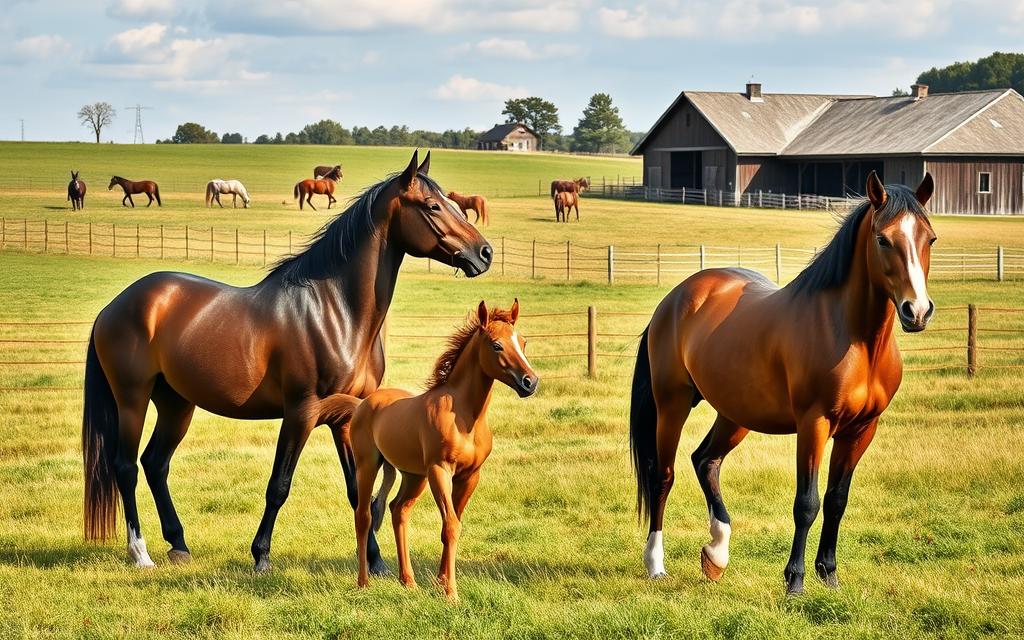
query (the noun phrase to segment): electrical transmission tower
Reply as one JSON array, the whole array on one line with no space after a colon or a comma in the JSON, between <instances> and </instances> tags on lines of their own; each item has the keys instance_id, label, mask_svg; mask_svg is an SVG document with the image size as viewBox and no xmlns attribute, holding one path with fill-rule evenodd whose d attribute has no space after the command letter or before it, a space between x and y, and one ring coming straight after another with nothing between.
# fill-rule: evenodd
<instances>
[{"instance_id":1,"label":"electrical transmission tower","mask_svg":"<svg viewBox=\"0 0 1024 640\"><path fill-rule=\"evenodd\" d=\"M143 129L142 124L142 111L152 109L152 107L144 106L137 104L134 106L125 108L125 110L134 110L136 115L135 119L134 138L133 144L144 143Z\"/></svg>"}]
</instances>

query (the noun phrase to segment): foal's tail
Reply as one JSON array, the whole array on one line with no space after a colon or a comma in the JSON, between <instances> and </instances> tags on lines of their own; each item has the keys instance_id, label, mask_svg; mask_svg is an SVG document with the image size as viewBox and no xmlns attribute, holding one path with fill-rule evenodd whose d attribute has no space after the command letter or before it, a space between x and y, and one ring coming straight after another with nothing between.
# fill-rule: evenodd
<instances>
[{"instance_id":1,"label":"foal's tail","mask_svg":"<svg viewBox=\"0 0 1024 640\"><path fill-rule=\"evenodd\" d=\"M115 459L118 447L118 411L111 387L98 359L92 335L89 342L85 371L82 440L85 484L84 499L84 530L86 539L103 541L114 536L116 532L117 500L119 493L116 482Z\"/></svg>"},{"instance_id":2,"label":"foal's tail","mask_svg":"<svg viewBox=\"0 0 1024 640\"><path fill-rule=\"evenodd\" d=\"M630 413L630 445L637 486L637 510L639 518L647 518L654 507L658 492L657 461L657 411L652 388L650 360L648 350L649 327L644 330L639 344L637 358L633 376Z\"/></svg>"}]
</instances>

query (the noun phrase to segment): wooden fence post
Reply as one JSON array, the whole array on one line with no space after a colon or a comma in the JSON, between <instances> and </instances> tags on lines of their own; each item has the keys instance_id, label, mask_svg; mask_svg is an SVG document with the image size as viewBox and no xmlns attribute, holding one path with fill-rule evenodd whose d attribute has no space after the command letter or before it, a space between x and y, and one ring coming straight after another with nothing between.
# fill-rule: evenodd
<instances>
[{"instance_id":1,"label":"wooden fence post","mask_svg":"<svg viewBox=\"0 0 1024 640\"><path fill-rule=\"evenodd\" d=\"M504 276L505 274L505 238L506 237L502 236L501 241L501 275Z\"/></svg>"},{"instance_id":2,"label":"wooden fence post","mask_svg":"<svg viewBox=\"0 0 1024 640\"><path fill-rule=\"evenodd\" d=\"M185 227L185 242L186 256L186 260L190 259L189 258L189 228L187 224Z\"/></svg>"},{"instance_id":3,"label":"wooden fence post","mask_svg":"<svg viewBox=\"0 0 1024 640\"><path fill-rule=\"evenodd\" d=\"M758 208L762 208L763 206L763 194L762 190L759 189L758 194Z\"/></svg>"},{"instance_id":4,"label":"wooden fence post","mask_svg":"<svg viewBox=\"0 0 1024 640\"><path fill-rule=\"evenodd\" d=\"M613 285L614 281L614 246L609 244L608 249L607 261L608 275L608 283Z\"/></svg>"},{"instance_id":5,"label":"wooden fence post","mask_svg":"<svg viewBox=\"0 0 1024 640\"><path fill-rule=\"evenodd\" d=\"M781 284L781 276L782 264L781 247L777 242L775 249L776 267L776 280L778 284Z\"/></svg>"},{"instance_id":6,"label":"wooden fence post","mask_svg":"<svg viewBox=\"0 0 1024 640\"><path fill-rule=\"evenodd\" d=\"M160 228L160 260L164 259L164 227L161 223Z\"/></svg>"},{"instance_id":7,"label":"wooden fence post","mask_svg":"<svg viewBox=\"0 0 1024 640\"><path fill-rule=\"evenodd\" d=\"M428 273L432 273L432 262L430 258L429 257L425 260L427 260L427 265Z\"/></svg>"},{"instance_id":8,"label":"wooden fence post","mask_svg":"<svg viewBox=\"0 0 1024 640\"><path fill-rule=\"evenodd\" d=\"M238 265L239 263L239 231L236 226L235 239L235 264Z\"/></svg>"},{"instance_id":9,"label":"wooden fence post","mask_svg":"<svg viewBox=\"0 0 1024 640\"><path fill-rule=\"evenodd\" d=\"M1004 251L1003 246L997 246L997 281L1002 282L1004 279Z\"/></svg>"},{"instance_id":10,"label":"wooden fence post","mask_svg":"<svg viewBox=\"0 0 1024 640\"><path fill-rule=\"evenodd\" d=\"M140 226L137 222L136 229L136 258L140 258Z\"/></svg>"},{"instance_id":11,"label":"wooden fence post","mask_svg":"<svg viewBox=\"0 0 1024 640\"><path fill-rule=\"evenodd\" d=\"M591 305L588 308L588 347L587 351L588 363L588 377L595 378L597 374L597 352L596 348L597 336L597 314L595 306Z\"/></svg>"},{"instance_id":12,"label":"wooden fence post","mask_svg":"<svg viewBox=\"0 0 1024 640\"><path fill-rule=\"evenodd\" d=\"M978 317L976 305L972 303L968 305L968 325L967 348L967 373L970 378L975 376L977 369L977 327Z\"/></svg>"},{"instance_id":13,"label":"wooden fence post","mask_svg":"<svg viewBox=\"0 0 1024 640\"><path fill-rule=\"evenodd\" d=\"M6 217L0 217L0 250L4 247L6 240Z\"/></svg>"},{"instance_id":14,"label":"wooden fence post","mask_svg":"<svg viewBox=\"0 0 1024 640\"><path fill-rule=\"evenodd\" d=\"M290 256L292 253L292 232L293 231L289 230L288 235L288 250Z\"/></svg>"},{"instance_id":15,"label":"wooden fence post","mask_svg":"<svg viewBox=\"0 0 1024 640\"><path fill-rule=\"evenodd\" d=\"M536 238L532 242L532 249L531 272L531 278L536 278Z\"/></svg>"},{"instance_id":16,"label":"wooden fence post","mask_svg":"<svg viewBox=\"0 0 1024 640\"><path fill-rule=\"evenodd\" d=\"M656 285L660 287L661 281L661 247L660 242L657 246L656 261Z\"/></svg>"},{"instance_id":17,"label":"wooden fence post","mask_svg":"<svg viewBox=\"0 0 1024 640\"><path fill-rule=\"evenodd\" d=\"M65 250L65 254L69 254L69 250L68 227L68 223L69 222L65 221L64 228Z\"/></svg>"},{"instance_id":18,"label":"wooden fence post","mask_svg":"<svg viewBox=\"0 0 1024 640\"><path fill-rule=\"evenodd\" d=\"M116 257L116 223L112 223L112 257Z\"/></svg>"},{"instance_id":19,"label":"wooden fence post","mask_svg":"<svg viewBox=\"0 0 1024 640\"><path fill-rule=\"evenodd\" d=\"M701 243L699 250L699 269L704 271L705 267L705 246Z\"/></svg>"},{"instance_id":20,"label":"wooden fence post","mask_svg":"<svg viewBox=\"0 0 1024 640\"><path fill-rule=\"evenodd\" d=\"M44 220L44 242L43 253L46 254L48 247L48 220Z\"/></svg>"},{"instance_id":21,"label":"wooden fence post","mask_svg":"<svg viewBox=\"0 0 1024 640\"><path fill-rule=\"evenodd\" d=\"M267 257L267 232L265 228L263 231L263 266L266 267Z\"/></svg>"},{"instance_id":22,"label":"wooden fence post","mask_svg":"<svg viewBox=\"0 0 1024 640\"><path fill-rule=\"evenodd\" d=\"M212 226L210 228L210 247L211 263L214 262L214 230Z\"/></svg>"},{"instance_id":23,"label":"wooden fence post","mask_svg":"<svg viewBox=\"0 0 1024 640\"><path fill-rule=\"evenodd\" d=\"M27 219L23 219L23 248L27 251Z\"/></svg>"},{"instance_id":24,"label":"wooden fence post","mask_svg":"<svg viewBox=\"0 0 1024 640\"><path fill-rule=\"evenodd\" d=\"M92 225L91 220L88 224L88 241L89 255L91 256L93 252L93 242Z\"/></svg>"}]
</instances>

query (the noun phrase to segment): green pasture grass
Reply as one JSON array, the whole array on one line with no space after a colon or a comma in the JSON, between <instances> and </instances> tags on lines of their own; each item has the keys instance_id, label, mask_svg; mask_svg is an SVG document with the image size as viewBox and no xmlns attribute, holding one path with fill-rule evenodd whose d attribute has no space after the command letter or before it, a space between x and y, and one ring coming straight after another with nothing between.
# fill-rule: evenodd
<instances>
[{"instance_id":1,"label":"green pasture grass","mask_svg":"<svg viewBox=\"0 0 1024 640\"><path fill-rule=\"evenodd\" d=\"M195 559L188 567L169 565L148 487L141 481L138 496L144 533L158 567L144 572L126 565L123 539L108 545L84 543L81 536L80 391L0 392L0 599L0 637L231 637L619 638L1014 637L1024 629L1024 491L1022 370L985 368L986 363L1024 364L1020 355L984 351L978 376L969 379L961 369L908 373L857 473L839 543L841 592L829 592L810 577L805 597L783 598L782 570L792 537L795 439L752 434L726 461L721 480L734 525L731 565L721 584L708 584L700 575L697 553L708 537L705 503L685 461L714 419L706 403L695 409L681 437L679 474L666 517L667 580L647 581L641 557L646 531L636 524L627 438L628 377L644 317L614 313L649 313L669 286L557 282L485 275L474 280L411 271L400 278L389 323L387 384L417 389L430 370L428 358L439 354L442 338L479 299L505 306L517 295L524 306L521 327L542 380L537 396L521 401L509 389L497 388L490 416L496 447L466 513L458 560L461 602L450 606L430 582L440 556L439 518L428 494L413 511L410 546L421 589L409 593L393 579L375 579L368 590L355 590L354 538L340 470L328 433L317 430L309 441L275 532L271 575L254 576L248 551L261 511L279 425L271 421L231 421L199 411L171 466L170 483ZM137 277L160 268L185 270L243 285L259 280L262 268L195 261L128 260L0 252L0 322L90 321L106 302ZM1021 328L1022 316L983 309L1024 305L1021 282L934 281L929 289L939 308L933 329L964 327L966 302L979 303L983 328ZM0 361L82 360L89 325L0 326L0 339L69 340L60 345L0 344ZM74 365L0 367L0 387L79 387L83 367ZM530 338L531 334L585 332L584 308L596 305L600 331L625 335L601 337L598 378L587 380L581 356L540 359L540 355L585 352L585 338ZM906 365L963 364L963 333L928 332L899 338L902 347L954 346L956 353L908 353ZM982 333L981 344L1024 348L1015 334ZM381 534L384 556L394 567L392 537L387 526ZM812 561L819 528L815 525L807 549ZM576 315L530 318L530 314L570 312Z\"/></svg>"}]
</instances>

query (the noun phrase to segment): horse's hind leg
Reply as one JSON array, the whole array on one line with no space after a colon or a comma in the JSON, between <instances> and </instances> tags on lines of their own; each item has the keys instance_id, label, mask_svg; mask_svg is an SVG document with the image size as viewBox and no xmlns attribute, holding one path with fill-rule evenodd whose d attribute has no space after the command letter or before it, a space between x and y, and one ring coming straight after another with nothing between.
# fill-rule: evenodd
<instances>
[{"instance_id":1,"label":"horse's hind leg","mask_svg":"<svg viewBox=\"0 0 1024 640\"><path fill-rule=\"evenodd\" d=\"M356 510L358 503L358 495L355 460L352 447L348 437L348 429L346 425L331 425L332 433L346 482L347 496L351 507ZM367 544L369 568L370 575L387 575L389 570L380 553L379 546L372 527L368 534Z\"/></svg>"},{"instance_id":2,"label":"horse's hind leg","mask_svg":"<svg viewBox=\"0 0 1024 640\"><path fill-rule=\"evenodd\" d=\"M692 454L691 458L698 480L707 502L709 517L709 524L712 541L701 549L701 564L704 575L712 581L720 580L729 561L729 541L731 530L730 519L722 498L719 479L721 463L726 455L741 442L750 431L746 428L738 426L719 414L714 424L702 443Z\"/></svg>"},{"instance_id":3,"label":"horse's hind leg","mask_svg":"<svg viewBox=\"0 0 1024 640\"><path fill-rule=\"evenodd\" d=\"M127 534L127 549L129 557L136 566L146 568L154 566L141 531L135 494L138 476L138 450L153 383L151 379L147 381L134 381L135 384L111 381L111 385L118 409L118 447L114 466L118 488L122 498Z\"/></svg>"},{"instance_id":4,"label":"horse's hind leg","mask_svg":"<svg viewBox=\"0 0 1024 640\"><path fill-rule=\"evenodd\" d=\"M152 194L147 192L146 194L148 198L147 208L151 206L151 205L154 200L154 198Z\"/></svg>"},{"instance_id":5,"label":"horse's hind leg","mask_svg":"<svg viewBox=\"0 0 1024 640\"><path fill-rule=\"evenodd\" d=\"M167 555L173 564L184 563L192 559L185 541L183 528L172 501L167 482L171 458L188 429L195 406L177 393L160 378L154 387L152 398L158 413L154 432L141 458L141 462L154 499L160 520L163 537L172 546Z\"/></svg>"},{"instance_id":6,"label":"horse's hind leg","mask_svg":"<svg viewBox=\"0 0 1024 640\"><path fill-rule=\"evenodd\" d=\"M307 195L307 202L311 208L315 211L317 210L315 206L313 205L312 201L312 197L313 193L311 192L310 191Z\"/></svg>"},{"instance_id":7,"label":"horse's hind leg","mask_svg":"<svg viewBox=\"0 0 1024 640\"><path fill-rule=\"evenodd\" d=\"M836 551L839 526L845 510L853 474L860 459L874 437L877 422L877 418L855 432L848 435L843 433L835 437L831 456L828 483L823 502L823 525L815 565L817 576L830 588L839 588L839 582L836 572Z\"/></svg>"}]
</instances>

